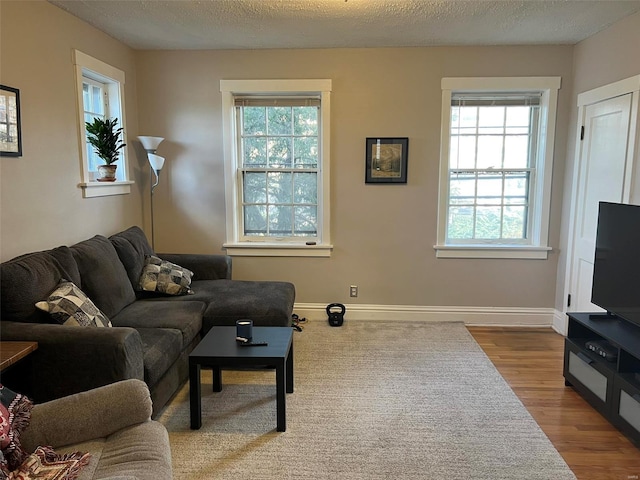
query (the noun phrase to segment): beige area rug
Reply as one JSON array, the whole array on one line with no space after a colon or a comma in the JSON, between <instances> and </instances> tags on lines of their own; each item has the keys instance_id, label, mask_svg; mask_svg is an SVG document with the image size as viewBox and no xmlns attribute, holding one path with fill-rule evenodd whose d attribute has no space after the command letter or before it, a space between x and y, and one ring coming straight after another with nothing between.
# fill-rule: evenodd
<instances>
[{"instance_id":1,"label":"beige area rug","mask_svg":"<svg viewBox=\"0 0 640 480\"><path fill-rule=\"evenodd\" d=\"M302 333L294 332L295 392L287 395L287 432L276 432L275 371L223 371L223 392L211 392L211 371L203 371L202 429L195 431L189 429L188 385L184 386L159 418L169 431L175 478L179 480L206 479L393 479L555 480L576 479L567 465L472 337L461 323L426 323L346 321L343 327L334 328L321 321L308 323Z\"/></svg>"}]
</instances>

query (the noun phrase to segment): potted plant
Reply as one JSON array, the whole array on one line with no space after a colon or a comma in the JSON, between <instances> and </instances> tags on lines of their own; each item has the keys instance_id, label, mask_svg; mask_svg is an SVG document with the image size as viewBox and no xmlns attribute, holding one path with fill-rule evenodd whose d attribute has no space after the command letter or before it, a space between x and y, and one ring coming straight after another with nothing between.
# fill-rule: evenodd
<instances>
[{"instance_id":1,"label":"potted plant","mask_svg":"<svg viewBox=\"0 0 640 480\"><path fill-rule=\"evenodd\" d=\"M119 150L126 146L120 138L123 131L122 127L118 128L118 118L111 119L107 118L104 119L96 117L92 122L86 122L87 140L94 148L96 153L106 164L98 166L99 177L97 181L116 181L115 173L117 166L113 164L119 159Z\"/></svg>"}]
</instances>

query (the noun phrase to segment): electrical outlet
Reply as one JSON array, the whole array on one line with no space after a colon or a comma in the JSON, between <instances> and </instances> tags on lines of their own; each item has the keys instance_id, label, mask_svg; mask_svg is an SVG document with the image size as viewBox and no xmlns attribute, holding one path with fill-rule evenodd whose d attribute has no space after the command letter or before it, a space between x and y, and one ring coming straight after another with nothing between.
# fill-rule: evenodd
<instances>
[{"instance_id":1,"label":"electrical outlet","mask_svg":"<svg viewBox=\"0 0 640 480\"><path fill-rule=\"evenodd\" d=\"M358 286L352 285L350 287L350 297L358 297Z\"/></svg>"}]
</instances>

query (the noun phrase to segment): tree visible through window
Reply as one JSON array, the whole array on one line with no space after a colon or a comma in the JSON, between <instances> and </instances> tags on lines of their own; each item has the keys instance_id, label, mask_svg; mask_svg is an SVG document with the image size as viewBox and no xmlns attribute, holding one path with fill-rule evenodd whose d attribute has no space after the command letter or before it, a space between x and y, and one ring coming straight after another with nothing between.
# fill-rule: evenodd
<instances>
[{"instance_id":1,"label":"tree visible through window","mask_svg":"<svg viewBox=\"0 0 640 480\"><path fill-rule=\"evenodd\" d=\"M534 95L500 96L494 95L483 97L464 95L452 96L449 160L449 197L447 231L447 238L452 243L470 240L507 240L511 242L526 240L529 235L529 204L531 179L535 175L540 94Z\"/></svg>"},{"instance_id":2,"label":"tree visible through window","mask_svg":"<svg viewBox=\"0 0 640 480\"><path fill-rule=\"evenodd\" d=\"M242 189L242 204L245 236L288 237L316 237L318 232L318 173L319 161L318 138L318 121L319 107L315 105L305 105L306 101L300 101L300 105L291 105L292 99L272 99L267 102L275 106L257 105L261 101L236 101L240 136L238 159L241 159Z\"/></svg>"},{"instance_id":3,"label":"tree visible through window","mask_svg":"<svg viewBox=\"0 0 640 480\"><path fill-rule=\"evenodd\" d=\"M548 237L557 99L561 81L560 77L460 77L442 79L442 117L440 175L438 222L437 256L444 258L517 258L546 259L549 250Z\"/></svg>"}]
</instances>

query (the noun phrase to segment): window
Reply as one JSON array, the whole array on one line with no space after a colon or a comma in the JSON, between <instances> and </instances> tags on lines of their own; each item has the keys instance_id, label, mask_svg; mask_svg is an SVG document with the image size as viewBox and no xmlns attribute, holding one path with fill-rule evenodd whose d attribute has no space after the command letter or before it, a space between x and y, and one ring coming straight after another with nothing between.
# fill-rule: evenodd
<instances>
[{"instance_id":1,"label":"window","mask_svg":"<svg viewBox=\"0 0 640 480\"><path fill-rule=\"evenodd\" d=\"M329 238L329 100L331 80L223 80L220 85L223 96L225 151L225 162L227 178L227 253L234 255L250 255L329 256L331 249Z\"/></svg>"},{"instance_id":2,"label":"window","mask_svg":"<svg viewBox=\"0 0 640 480\"><path fill-rule=\"evenodd\" d=\"M126 149L121 150L120 158L117 163L116 182L97 182L97 167L103 163L87 140L85 122L91 122L95 117L106 118L118 118L120 126L125 127L124 108L124 72L76 50L74 53L78 94L78 110L80 154L82 158L81 183L79 185L83 190L83 197L91 197L130 193L130 186L133 182L129 181ZM124 133L126 138L126 127Z\"/></svg>"},{"instance_id":3,"label":"window","mask_svg":"<svg viewBox=\"0 0 640 480\"><path fill-rule=\"evenodd\" d=\"M440 196L437 255L443 257L545 258L549 249L547 242L556 101L560 78L445 78L442 82L443 94Z\"/></svg>"}]
</instances>

